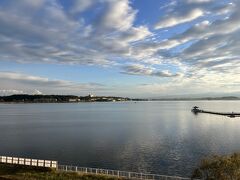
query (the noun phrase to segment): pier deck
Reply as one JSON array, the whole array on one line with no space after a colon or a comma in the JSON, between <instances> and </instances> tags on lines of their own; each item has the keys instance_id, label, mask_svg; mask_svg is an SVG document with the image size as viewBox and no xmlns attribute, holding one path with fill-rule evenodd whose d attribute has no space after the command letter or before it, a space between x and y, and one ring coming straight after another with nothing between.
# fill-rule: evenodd
<instances>
[{"instance_id":1,"label":"pier deck","mask_svg":"<svg viewBox=\"0 0 240 180\"><path fill-rule=\"evenodd\" d=\"M230 117L231 118L240 117L240 113L230 112L221 112L209 111L198 109L200 108L196 106L192 108L194 109L191 110L194 114L203 113L218 115Z\"/></svg>"}]
</instances>

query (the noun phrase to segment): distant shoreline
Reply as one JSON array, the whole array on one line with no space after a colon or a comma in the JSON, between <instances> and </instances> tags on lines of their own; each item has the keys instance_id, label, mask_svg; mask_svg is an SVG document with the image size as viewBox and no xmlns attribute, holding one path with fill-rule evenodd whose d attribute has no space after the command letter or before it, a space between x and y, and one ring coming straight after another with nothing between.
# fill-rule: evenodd
<instances>
[{"instance_id":1,"label":"distant shoreline","mask_svg":"<svg viewBox=\"0 0 240 180\"><path fill-rule=\"evenodd\" d=\"M19 94L21 95L1 96L0 97L0 103L9 104L26 104L35 103L33 104L40 103L71 103L92 102L114 102L135 101L135 102L142 101L219 101L217 100L222 101L224 100L229 101L229 100L234 101L240 100L240 98L238 97L233 96L217 97L212 97L192 98L141 98L131 98L125 97L105 96L95 96L91 95L85 96L63 95L37 95Z\"/></svg>"},{"instance_id":2,"label":"distant shoreline","mask_svg":"<svg viewBox=\"0 0 240 180\"><path fill-rule=\"evenodd\" d=\"M130 101L131 99L126 97L122 97L106 96L95 96L91 95L85 96L63 95L37 95L19 94L15 94L17 95L5 96L0 96L0 103L70 103L89 102L106 102L125 101Z\"/></svg>"}]
</instances>

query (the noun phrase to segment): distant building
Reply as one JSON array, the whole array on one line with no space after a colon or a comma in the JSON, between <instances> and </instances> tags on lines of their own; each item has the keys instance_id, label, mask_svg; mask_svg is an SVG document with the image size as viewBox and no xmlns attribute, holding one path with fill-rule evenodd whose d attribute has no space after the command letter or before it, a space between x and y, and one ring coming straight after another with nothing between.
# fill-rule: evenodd
<instances>
[{"instance_id":1,"label":"distant building","mask_svg":"<svg viewBox=\"0 0 240 180\"><path fill-rule=\"evenodd\" d=\"M88 97L91 98L95 96L93 94L89 94Z\"/></svg>"},{"instance_id":2,"label":"distant building","mask_svg":"<svg viewBox=\"0 0 240 180\"><path fill-rule=\"evenodd\" d=\"M78 102L78 99L69 99L69 102Z\"/></svg>"}]
</instances>

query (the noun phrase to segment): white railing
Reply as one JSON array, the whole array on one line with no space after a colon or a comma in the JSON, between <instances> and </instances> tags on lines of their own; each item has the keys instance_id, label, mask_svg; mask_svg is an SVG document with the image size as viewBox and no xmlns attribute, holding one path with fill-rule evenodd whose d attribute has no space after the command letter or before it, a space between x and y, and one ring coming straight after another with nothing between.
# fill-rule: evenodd
<instances>
[{"instance_id":1,"label":"white railing","mask_svg":"<svg viewBox=\"0 0 240 180\"><path fill-rule=\"evenodd\" d=\"M56 161L45 160L33 159L24 158L12 157L4 156L0 156L0 163L15 164L21 165L34 166L43 167L54 168L56 169L58 165L58 162Z\"/></svg>"},{"instance_id":2,"label":"white railing","mask_svg":"<svg viewBox=\"0 0 240 180\"><path fill-rule=\"evenodd\" d=\"M190 178L186 178L175 176L170 176L153 174L141 173L132 172L124 171L113 170L105 169L92 168L82 167L73 166L63 165L58 165L57 171L58 170L60 171L75 172L87 174L104 175L117 177L122 178L130 179L149 180L190 180Z\"/></svg>"},{"instance_id":3,"label":"white railing","mask_svg":"<svg viewBox=\"0 0 240 180\"><path fill-rule=\"evenodd\" d=\"M157 175L158 174L142 173L132 172L115 170L103 169L96 168L92 168L73 166L63 165L59 165L57 161L44 160L34 159L20 158L16 157L0 156L0 163L13 164L24 165L31 166L44 167L53 168L59 171L74 172L85 174L88 174L103 175L116 177L129 179L148 180L190 180L190 178L187 178L175 176Z\"/></svg>"}]
</instances>

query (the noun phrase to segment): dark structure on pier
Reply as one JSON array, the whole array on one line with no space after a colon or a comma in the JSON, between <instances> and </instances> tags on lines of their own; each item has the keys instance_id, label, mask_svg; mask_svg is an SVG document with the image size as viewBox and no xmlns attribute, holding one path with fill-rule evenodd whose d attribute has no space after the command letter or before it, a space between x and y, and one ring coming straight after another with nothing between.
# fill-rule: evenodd
<instances>
[{"instance_id":1,"label":"dark structure on pier","mask_svg":"<svg viewBox=\"0 0 240 180\"><path fill-rule=\"evenodd\" d=\"M226 116L231 118L240 117L240 113L233 113L235 112L227 113L219 112L207 111L199 109L199 107L195 106L194 106L191 111L196 115L199 113L204 113L218 115Z\"/></svg>"}]
</instances>

